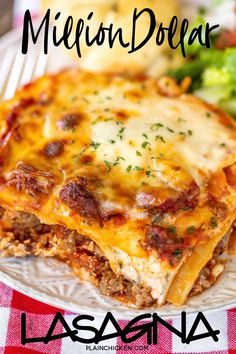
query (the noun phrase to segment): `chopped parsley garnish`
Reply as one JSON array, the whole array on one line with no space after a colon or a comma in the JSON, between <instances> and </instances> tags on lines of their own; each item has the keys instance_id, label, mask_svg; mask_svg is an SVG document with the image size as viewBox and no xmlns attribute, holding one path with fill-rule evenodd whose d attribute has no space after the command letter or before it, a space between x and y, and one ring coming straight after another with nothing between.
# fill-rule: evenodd
<instances>
[{"instance_id":1,"label":"chopped parsley garnish","mask_svg":"<svg viewBox=\"0 0 236 354\"><path fill-rule=\"evenodd\" d=\"M123 139L123 135L125 128L126 127L122 127L119 131L117 135L120 139L121 141Z\"/></svg>"},{"instance_id":2,"label":"chopped parsley garnish","mask_svg":"<svg viewBox=\"0 0 236 354\"><path fill-rule=\"evenodd\" d=\"M111 140L113 139L109 140L108 139L109 143L114 144L115 144L115 140Z\"/></svg>"},{"instance_id":3,"label":"chopped parsley garnish","mask_svg":"<svg viewBox=\"0 0 236 354\"><path fill-rule=\"evenodd\" d=\"M142 156L142 154L138 151L136 151L136 155L138 156Z\"/></svg>"},{"instance_id":4,"label":"chopped parsley garnish","mask_svg":"<svg viewBox=\"0 0 236 354\"><path fill-rule=\"evenodd\" d=\"M206 116L209 118L211 118L211 113L210 112L206 112Z\"/></svg>"},{"instance_id":5,"label":"chopped parsley garnish","mask_svg":"<svg viewBox=\"0 0 236 354\"><path fill-rule=\"evenodd\" d=\"M106 122L114 120L114 118L112 117L108 118L107 117L104 121Z\"/></svg>"},{"instance_id":6,"label":"chopped parsley garnish","mask_svg":"<svg viewBox=\"0 0 236 354\"><path fill-rule=\"evenodd\" d=\"M209 226L212 228L217 228L218 224L218 222L216 218L214 217L213 216L210 220Z\"/></svg>"},{"instance_id":7,"label":"chopped parsley garnish","mask_svg":"<svg viewBox=\"0 0 236 354\"><path fill-rule=\"evenodd\" d=\"M102 144L98 143L95 143L97 142L92 141L90 144L91 147L95 149L93 150L97 150L97 148Z\"/></svg>"},{"instance_id":8,"label":"chopped parsley garnish","mask_svg":"<svg viewBox=\"0 0 236 354\"><path fill-rule=\"evenodd\" d=\"M176 234L177 231L175 226L171 226L167 228L168 232L174 234Z\"/></svg>"},{"instance_id":9,"label":"chopped parsley garnish","mask_svg":"<svg viewBox=\"0 0 236 354\"><path fill-rule=\"evenodd\" d=\"M115 163L114 161L112 165L115 166L119 165L119 161L116 160Z\"/></svg>"},{"instance_id":10,"label":"chopped parsley garnish","mask_svg":"<svg viewBox=\"0 0 236 354\"><path fill-rule=\"evenodd\" d=\"M188 136L192 136L193 135L193 131L189 129L187 132L180 131L178 134L184 138L186 138Z\"/></svg>"},{"instance_id":11,"label":"chopped parsley garnish","mask_svg":"<svg viewBox=\"0 0 236 354\"><path fill-rule=\"evenodd\" d=\"M74 163L78 163L80 159L80 158L87 149L87 147L85 147L79 152L81 153L72 156L72 158L74 162Z\"/></svg>"},{"instance_id":12,"label":"chopped parsley garnish","mask_svg":"<svg viewBox=\"0 0 236 354\"><path fill-rule=\"evenodd\" d=\"M187 228L187 232L188 234L192 234L196 231L196 227L192 225Z\"/></svg>"},{"instance_id":13,"label":"chopped parsley garnish","mask_svg":"<svg viewBox=\"0 0 236 354\"><path fill-rule=\"evenodd\" d=\"M186 120L180 117L178 118L178 122L186 122Z\"/></svg>"},{"instance_id":14,"label":"chopped parsley garnish","mask_svg":"<svg viewBox=\"0 0 236 354\"><path fill-rule=\"evenodd\" d=\"M226 147L226 144L225 143L221 143L220 146L222 147Z\"/></svg>"},{"instance_id":15,"label":"chopped parsley garnish","mask_svg":"<svg viewBox=\"0 0 236 354\"><path fill-rule=\"evenodd\" d=\"M150 145L151 144L147 141L144 141L146 142L143 142L141 146L142 146L143 150L144 149L148 146L146 145Z\"/></svg>"},{"instance_id":16,"label":"chopped parsley garnish","mask_svg":"<svg viewBox=\"0 0 236 354\"><path fill-rule=\"evenodd\" d=\"M121 156L118 156L115 161L111 162L113 161L104 160L104 162L106 165L109 173L111 171L112 167L114 167L118 165L119 165L121 160L125 161L125 158ZM105 157L105 154L104 155Z\"/></svg>"},{"instance_id":17,"label":"chopped parsley garnish","mask_svg":"<svg viewBox=\"0 0 236 354\"><path fill-rule=\"evenodd\" d=\"M130 164L126 169L127 172L130 172L132 168L132 166Z\"/></svg>"},{"instance_id":18,"label":"chopped parsley garnish","mask_svg":"<svg viewBox=\"0 0 236 354\"><path fill-rule=\"evenodd\" d=\"M143 133L142 136L146 139L148 140L148 138L147 134Z\"/></svg>"},{"instance_id":19,"label":"chopped parsley garnish","mask_svg":"<svg viewBox=\"0 0 236 354\"><path fill-rule=\"evenodd\" d=\"M159 154L159 156L155 156L157 157L153 156L152 155L151 159L160 159L164 157L164 155L161 151Z\"/></svg>"},{"instance_id":20,"label":"chopped parsley garnish","mask_svg":"<svg viewBox=\"0 0 236 354\"><path fill-rule=\"evenodd\" d=\"M174 133L174 130L168 127L167 126L167 130L172 133Z\"/></svg>"},{"instance_id":21,"label":"chopped parsley garnish","mask_svg":"<svg viewBox=\"0 0 236 354\"><path fill-rule=\"evenodd\" d=\"M149 165L148 168L146 171L146 176L149 177L155 177L155 175L151 173L155 170L152 170Z\"/></svg>"},{"instance_id":22,"label":"chopped parsley garnish","mask_svg":"<svg viewBox=\"0 0 236 354\"><path fill-rule=\"evenodd\" d=\"M176 256L180 256L182 254L182 250L180 249L175 249L177 250L173 251L172 255Z\"/></svg>"},{"instance_id":23,"label":"chopped parsley garnish","mask_svg":"<svg viewBox=\"0 0 236 354\"><path fill-rule=\"evenodd\" d=\"M148 168L146 171L146 176L148 177L152 176L150 177L155 177L155 175L150 173L155 172L159 172L161 171L151 169L149 165Z\"/></svg>"},{"instance_id":24,"label":"chopped parsley garnish","mask_svg":"<svg viewBox=\"0 0 236 354\"><path fill-rule=\"evenodd\" d=\"M156 123L151 125L151 129L152 131L156 131L160 128L165 126L164 125L160 123Z\"/></svg>"},{"instance_id":25,"label":"chopped parsley garnish","mask_svg":"<svg viewBox=\"0 0 236 354\"><path fill-rule=\"evenodd\" d=\"M111 163L109 161L105 160L104 161L104 162L107 168L107 172L110 172L111 170Z\"/></svg>"},{"instance_id":26,"label":"chopped parsley garnish","mask_svg":"<svg viewBox=\"0 0 236 354\"><path fill-rule=\"evenodd\" d=\"M138 166L134 166L133 169L134 170L139 171L144 170L144 169Z\"/></svg>"},{"instance_id":27,"label":"chopped parsley garnish","mask_svg":"<svg viewBox=\"0 0 236 354\"><path fill-rule=\"evenodd\" d=\"M98 118L93 121L92 120L92 125L95 125L97 123L99 123L97 122L101 119L100 118L99 116Z\"/></svg>"},{"instance_id":28,"label":"chopped parsley garnish","mask_svg":"<svg viewBox=\"0 0 236 354\"><path fill-rule=\"evenodd\" d=\"M114 162L113 161L113 166L117 166L120 162L120 160L126 161L124 160L126 159L120 156L119 157L118 156Z\"/></svg>"},{"instance_id":29,"label":"chopped parsley garnish","mask_svg":"<svg viewBox=\"0 0 236 354\"><path fill-rule=\"evenodd\" d=\"M180 133L178 134L184 138L186 138L186 133L184 132L178 132Z\"/></svg>"},{"instance_id":30,"label":"chopped parsley garnish","mask_svg":"<svg viewBox=\"0 0 236 354\"><path fill-rule=\"evenodd\" d=\"M159 140L163 142L163 143L167 143L166 142L162 136L158 135L155 137L155 140Z\"/></svg>"}]
</instances>

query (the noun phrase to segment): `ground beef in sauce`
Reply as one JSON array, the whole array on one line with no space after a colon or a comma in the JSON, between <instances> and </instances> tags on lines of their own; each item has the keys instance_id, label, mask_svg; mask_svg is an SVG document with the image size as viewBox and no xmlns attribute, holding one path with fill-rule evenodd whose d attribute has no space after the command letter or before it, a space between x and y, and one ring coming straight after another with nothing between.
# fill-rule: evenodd
<instances>
[{"instance_id":1,"label":"ground beef in sauce","mask_svg":"<svg viewBox=\"0 0 236 354\"><path fill-rule=\"evenodd\" d=\"M155 301L151 295L151 289L147 287L143 287L136 283L128 280L121 275L116 275L111 268L101 249L89 238L79 234L75 231L71 230L59 225L46 225L41 223L37 217L31 214L23 212L9 212L0 207L1 234L0 241L0 250L2 258L11 256L22 257L30 255L55 257L69 264L77 275L81 275L81 268L89 275L89 279L97 286L103 295L111 296L121 300L121 301L133 303L139 308L155 305ZM217 277L213 275L215 267L219 265L218 256L222 254L225 248L226 243L223 239L215 249L213 257L202 270L199 277L189 295L191 297L200 293L205 289L209 287L215 282ZM9 228L9 220L11 225Z\"/></svg>"},{"instance_id":2,"label":"ground beef in sauce","mask_svg":"<svg viewBox=\"0 0 236 354\"><path fill-rule=\"evenodd\" d=\"M222 255L226 247L226 238L225 238L219 242L214 251L212 259L203 267L191 291L190 292L188 297L191 297L197 295L201 293L206 289L210 287L213 283L214 284L218 277L222 272L224 268L224 266L222 262L219 258L220 255Z\"/></svg>"},{"instance_id":3,"label":"ground beef in sauce","mask_svg":"<svg viewBox=\"0 0 236 354\"><path fill-rule=\"evenodd\" d=\"M146 307L151 305L155 302L151 295L151 289L147 287L145 288L114 273L100 248L89 238L79 234L77 232L58 225L49 226L41 223L37 217L31 214L23 212L12 212L4 211L4 216L2 219L2 225L4 225L4 217L7 221L8 227L4 232L4 237L0 237L0 247L1 255L6 257L13 256L23 257L29 255L44 256L55 257L69 264L78 276L83 268L89 275L90 279L99 289L102 294L115 297L126 302L134 303L138 307ZM11 222L11 227L9 227L9 219Z\"/></svg>"}]
</instances>

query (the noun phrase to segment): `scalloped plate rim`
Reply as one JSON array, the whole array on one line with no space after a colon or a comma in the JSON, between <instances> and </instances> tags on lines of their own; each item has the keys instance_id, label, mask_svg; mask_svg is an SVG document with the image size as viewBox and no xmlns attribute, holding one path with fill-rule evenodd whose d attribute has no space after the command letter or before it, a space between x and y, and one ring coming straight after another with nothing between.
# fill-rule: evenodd
<instances>
[{"instance_id":1,"label":"scalloped plate rim","mask_svg":"<svg viewBox=\"0 0 236 354\"><path fill-rule=\"evenodd\" d=\"M54 307L75 313L86 314L92 310L94 315L104 316L108 311L99 307L95 309L86 305L79 305L72 301L67 302L59 298L52 295L48 295L45 291L40 291L29 285L25 284L24 280L17 279L12 275L1 269L1 263L0 266L0 281L20 292L34 299ZM170 313L168 316L168 307L164 306L160 308L154 308L138 309L125 307L120 311L116 309L112 310L113 315L115 315L117 319L130 319L137 315L145 313L151 313L156 312L163 318L169 318L173 319L180 318L182 311L186 311L188 315L193 315L199 312L199 308L189 306L175 308L174 306L170 305ZM201 309L205 314L221 310L225 310L236 307L236 300L226 303L222 303L222 305L217 305L212 307ZM26 258L1 258L2 264L5 259L5 263L11 263L12 259L18 264L22 263L27 259L35 260L37 258L43 261L43 258L37 257L28 257ZM75 276L73 276L78 284L82 281L79 278ZM87 284L88 287L96 289L94 286L86 282L82 282ZM201 295L198 295L199 303L201 303ZM54 262L64 263L58 261L52 258ZM217 283L213 287L217 290ZM235 263L236 265L236 257L234 257ZM235 298L236 296L236 286L235 288ZM112 300L108 296L108 301ZM212 286L209 290L213 290ZM102 294L100 298L104 298ZM203 294L205 295L207 290Z\"/></svg>"}]
</instances>

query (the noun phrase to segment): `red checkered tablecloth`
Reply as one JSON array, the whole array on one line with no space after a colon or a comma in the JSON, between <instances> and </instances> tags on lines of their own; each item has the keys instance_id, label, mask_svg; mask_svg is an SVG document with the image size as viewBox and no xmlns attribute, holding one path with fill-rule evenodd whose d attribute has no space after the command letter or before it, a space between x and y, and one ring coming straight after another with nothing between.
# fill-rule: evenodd
<instances>
[{"instance_id":1,"label":"red checkered tablecloth","mask_svg":"<svg viewBox=\"0 0 236 354\"><path fill-rule=\"evenodd\" d=\"M183 344L180 338L174 335L163 326L159 326L158 339L158 344L147 346L145 336L129 344L122 343L121 338L114 338L98 344L99 345L106 345L106 350L96 348L92 345L86 349L86 344L74 342L69 338L58 339L47 344L42 343L32 343L24 345L21 344L21 314L26 312L27 322L27 338L45 336L56 313L60 312L64 317L69 326L73 329L72 324L73 319L78 315L52 307L32 299L20 293L1 283L0 284L0 354L29 354L33 353L66 354L103 353L110 354L121 353L131 354L140 353L144 354L169 353L213 353L217 354L236 353L236 309L216 311L204 314L213 329L220 330L219 339L216 343L211 337L195 341L188 344ZM31 8L34 14L37 14L39 6L39 0L15 0L15 25L18 26L22 19L22 9ZM196 315L187 315L187 330L191 328ZM93 323L93 327L100 328L103 318L98 316L94 316L95 320ZM170 319L169 323L179 330L181 326L180 319ZM63 331L62 325L58 324L53 334L60 333ZM122 320L118 322L122 329L128 321ZM110 329L110 333L113 329L111 324Z\"/></svg>"},{"instance_id":2,"label":"red checkered tablecloth","mask_svg":"<svg viewBox=\"0 0 236 354\"><path fill-rule=\"evenodd\" d=\"M213 313L204 313L213 330L220 329L219 342L214 342L211 337L186 344L181 343L180 338L173 334L162 325L159 327L158 340L158 345L147 345L145 336L129 344L123 343L120 338L116 338L110 339L105 342L101 342L97 345L107 345L106 350L100 350L91 345L86 350L86 344L74 342L69 338L58 339L47 344L41 343L30 343L23 346L21 343L21 314L26 312L27 321L26 332L27 338L38 337L45 337L54 317L57 312L61 313L72 330L72 321L78 315L49 306L25 296L0 282L0 354L27 354L31 353L74 354L92 353L121 354L125 353L128 354L140 353L144 354L190 353L211 353L219 354L236 353L236 309L225 311L220 311ZM104 318L105 317L96 316L92 326L99 329ZM187 333L191 327L196 315L187 315ZM173 326L180 329L180 319L168 320ZM63 329L60 323L56 327L53 334L62 333ZM127 321L121 319L118 324L122 329L126 325ZM109 324L110 333L115 329ZM93 316L93 312L89 314Z\"/></svg>"},{"instance_id":3,"label":"red checkered tablecloth","mask_svg":"<svg viewBox=\"0 0 236 354\"><path fill-rule=\"evenodd\" d=\"M205 316L213 329L220 331L218 342L215 342L211 337L195 341L188 344L181 343L181 339L172 333L162 325L159 326L158 339L158 345L147 345L145 336L129 344L122 343L121 338L114 338L98 344L102 346L106 345L105 350L94 349L94 344L86 349L86 344L73 342L69 337L52 341L47 344L41 343L31 343L23 346L21 343L21 314L26 312L27 320L27 338L45 336L56 313L60 311L70 328L74 329L72 325L73 319L79 314L74 314L39 302L17 292L0 282L0 354L28 354L32 353L63 354L81 354L96 353L117 354L133 354L140 353L144 354L190 353L221 354L236 353L236 309L206 313ZM187 315L187 333L188 333L197 315ZM99 329L104 318L99 316L94 316L93 327ZM180 329L181 324L179 318L167 321L176 328ZM59 323L52 334L62 333L62 325ZM126 320L118 321L120 327L123 329L127 322ZM199 327L199 332L205 332L205 325ZM113 326L109 325L109 334L114 330Z\"/></svg>"}]
</instances>

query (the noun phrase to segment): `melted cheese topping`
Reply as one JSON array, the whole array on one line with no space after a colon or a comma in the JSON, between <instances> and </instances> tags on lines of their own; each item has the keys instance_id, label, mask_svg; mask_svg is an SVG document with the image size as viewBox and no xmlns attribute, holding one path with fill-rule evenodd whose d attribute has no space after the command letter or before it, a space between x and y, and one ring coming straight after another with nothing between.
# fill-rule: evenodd
<instances>
[{"instance_id":1,"label":"melted cheese topping","mask_svg":"<svg viewBox=\"0 0 236 354\"><path fill-rule=\"evenodd\" d=\"M104 251L114 271L151 287L155 296L162 302L173 278L181 264L191 253L193 248L199 241L203 243L220 232L222 222L229 222L236 205L235 187L229 184L224 171L236 161L236 141L235 124L228 116L194 97L186 94L175 98L165 97L159 94L155 80L130 80L119 77L88 73L75 70L68 70L53 76L46 76L23 88L12 100L2 103L0 109L0 132L1 136L0 155L1 168L0 173L0 204L6 208L34 213L46 224L61 224L93 239ZM220 193L215 191L214 181L220 180ZM160 279L155 283L152 278Z\"/></svg>"},{"instance_id":2,"label":"melted cheese topping","mask_svg":"<svg viewBox=\"0 0 236 354\"><path fill-rule=\"evenodd\" d=\"M146 167L146 160L151 163L150 158L157 157L153 162L153 166L157 169L159 164L163 161L171 158L178 163L181 156L186 166L194 171L201 169L208 171L213 171L217 169L220 163L227 163L226 159L227 155L234 151L235 145L234 135L231 135L226 129L222 129L222 125L217 120L217 114L210 114L208 118L208 110L190 97L183 97L176 99L165 98L158 96L152 91L153 95L141 97L139 102L133 102L120 96L117 89L103 95L104 109L107 102L108 95L112 103L108 103L112 111L123 112L128 118L123 131L123 125L119 124L113 120L102 120L93 125L91 134L92 140L100 144L97 149L97 157L102 163L105 155L108 161L115 161L119 155L125 159L120 160L119 166L123 169L123 173L128 165ZM222 149L221 143L227 142L227 149ZM158 177L163 178L163 172L157 173ZM91 97L92 104L98 103ZM143 156L136 155L138 150ZM114 140L114 145L110 142Z\"/></svg>"}]
</instances>

